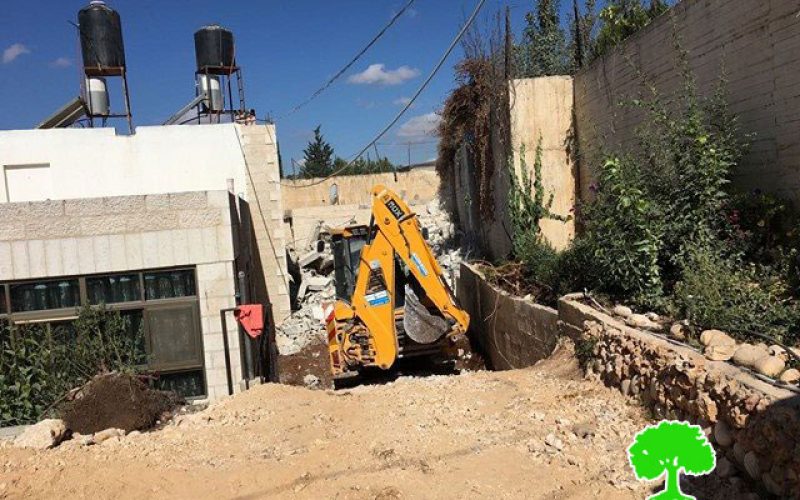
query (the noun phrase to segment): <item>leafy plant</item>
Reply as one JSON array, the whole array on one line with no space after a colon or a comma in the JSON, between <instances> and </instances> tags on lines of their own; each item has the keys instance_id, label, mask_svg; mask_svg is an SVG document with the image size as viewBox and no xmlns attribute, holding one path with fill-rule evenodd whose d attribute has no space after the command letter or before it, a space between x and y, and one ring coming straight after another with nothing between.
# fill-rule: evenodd
<instances>
[{"instance_id":1,"label":"leafy plant","mask_svg":"<svg viewBox=\"0 0 800 500\"><path fill-rule=\"evenodd\" d=\"M555 75L569 74L572 66L567 48L565 32L560 23L559 14L560 0L537 0L535 12L530 12L525 15L526 25L523 32L523 41L517 48L517 75L521 78Z\"/></svg>"},{"instance_id":2,"label":"leafy plant","mask_svg":"<svg viewBox=\"0 0 800 500\"><path fill-rule=\"evenodd\" d=\"M381 158L377 160L356 158L349 166L347 160L337 157L333 163L333 171L341 171L340 175L359 175L390 172L395 171L397 167L387 158Z\"/></svg>"},{"instance_id":3,"label":"leafy plant","mask_svg":"<svg viewBox=\"0 0 800 500\"><path fill-rule=\"evenodd\" d=\"M111 371L134 372L147 362L141 328L134 329L130 317L121 316L119 312L107 310L104 306L92 307L87 306L80 310L78 318L71 324L32 324L0 327L0 425L19 425L33 422L42 417L45 411L68 391L97 374Z\"/></svg>"},{"instance_id":4,"label":"leafy plant","mask_svg":"<svg viewBox=\"0 0 800 500\"><path fill-rule=\"evenodd\" d=\"M663 295L663 285L658 260L662 245L663 224L658 219L657 208L646 192L642 174L634 161L629 158L612 158L605 160L598 177L600 186L595 201L588 206L585 212L586 226L584 240L580 243L594 256L594 262L588 264L597 267L600 281L596 283L603 291L616 295L633 297L636 302L650 305L658 303Z\"/></svg>"},{"instance_id":5,"label":"leafy plant","mask_svg":"<svg viewBox=\"0 0 800 500\"><path fill-rule=\"evenodd\" d=\"M743 341L756 341L748 332L754 332L769 335L792 345L800 339L800 305L791 297L786 282L772 269L737 258L727 257L706 247L697 247L689 253L682 279L675 287L674 302L680 313L702 328L720 328Z\"/></svg>"},{"instance_id":6,"label":"leafy plant","mask_svg":"<svg viewBox=\"0 0 800 500\"><path fill-rule=\"evenodd\" d=\"M46 330L38 325L18 330L15 334L8 325L0 328L0 426L25 424L36 420L45 410L52 401L67 389L63 370L58 361L65 358L62 346L53 346L47 337Z\"/></svg>"},{"instance_id":7,"label":"leafy plant","mask_svg":"<svg viewBox=\"0 0 800 500\"><path fill-rule=\"evenodd\" d=\"M118 311L110 311L103 305L99 307L84 306L73 325L76 334L66 342L70 355L72 368L76 373L88 378L98 373L113 372L134 372L139 367L146 364L147 360L144 348L143 332L140 327L133 331L130 317L123 317Z\"/></svg>"},{"instance_id":8,"label":"leafy plant","mask_svg":"<svg viewBox=\"0 0 800 500\"><path fill-rule=\"evenodd\" d=\"M630 36L649 24L654 18L668 10L668 4L662 0L651 0L649 7L645 7L640 0L611 0L606 7L601 10L600 14L601 26L594 45L594 56L601 56Z\"/></svg>"},{"instance_id":9,"label":"leafy plant","mask_svg":"<svg viewBox=\"0 0 800 500\"><path fill-rule=\"evenodd\" d=\"M545 219L567 222L571 217L556 214L551 210L553 203L554 193L547 195L542 180L542 140L540 136L537 144L532 179L529 173L525 159L525 146L520 147L520 171L519 176L510 161L509 170L510 186L508 200L508 213L512 231L512 246L514 257L526 267L526 277L541 284L549 284L554 281L558 267L559 255L541 235L540 222Z\"/></svg>"}]
</instances>

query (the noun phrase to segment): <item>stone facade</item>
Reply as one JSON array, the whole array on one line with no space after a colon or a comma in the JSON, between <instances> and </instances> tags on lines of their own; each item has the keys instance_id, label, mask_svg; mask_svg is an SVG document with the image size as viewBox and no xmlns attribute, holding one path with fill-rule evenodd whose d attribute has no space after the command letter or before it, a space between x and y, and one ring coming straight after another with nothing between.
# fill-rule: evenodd
<instances>
[{"instance_id":1,"label":"stone facade","mask_svg":"<svg viewBox=\"0 0 800 500\"><path fill-rule=\"evenodd\" d=\"M225 191L199 192L0 204L0 282L55 277L113 273L182 266L196 266L196 271L208 398L214 399L227 394L227 380L225 370L220 309L235 306L236 282L234 276L235 251L234 228L239 222L231 217L231 195ZM236 381L241 377L238 330L233 319L228 324L232 372Z\"/></svg>"},{"instance_id":2,"label":"stone facade","mask_svg":"<svg viewBox=\"0 0 800 500\"><path fill-rule=\"evenodd\" d=\"M268 124L263 126L251 125L235 125L245 160L246 176L246 190L243 195L247 202L241 205L240 210L248 212L249 227L253 234L253 261L249 264L251 291L251 300L271 303L275 323L279 324L291 314L289 291L289 277L287 269L285 244L286 236L283 220L284 211L279 170L275 125Z\"/></svg>"}]
</instances>

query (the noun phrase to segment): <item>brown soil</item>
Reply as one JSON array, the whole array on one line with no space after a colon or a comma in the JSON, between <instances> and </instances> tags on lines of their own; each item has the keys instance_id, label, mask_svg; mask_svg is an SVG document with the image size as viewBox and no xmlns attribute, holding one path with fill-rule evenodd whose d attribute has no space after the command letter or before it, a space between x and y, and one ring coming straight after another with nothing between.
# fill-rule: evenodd
<instances>
[{"instance_id":1,"label":"brown soil","mask_svg":"<svg viewBox=\"0 0 800 500\"><path fill-rule=\"evenodd\" d=\"M439 374L456 374L463 371L476 371L485 369L486 365L483 357L471 344L467 338L462 338L451 350L456 353L450 363L439 363L426 359L399 360L394 369L387 372L380 370L376 370L365 373L361 376L342 384L346 386L350 385L384 383L395 380L402 376L419 376ZM304 378L309 374L318 378L320 382L316 388L323 389L333 388L333 381L330 371L327 344L320 340L309 345L299 352L293 355L281 356L278 363L279 379L281 383L290 385L305 386Z\"/></svg>"},{"instance_id":2,"label":"brown soil","mask_svg":"<svg viewBox=\"0 0 800 500\"><path fill-rule=\"evenodd\" d=\"M153 427L163 414L171 412L182 400L173 393L150 389L140 378L124 374L112 373L97 376L76 393L73 399L65 403L60 410L60 415L70 430L84 434L89 434L110 428L122 429L128 432L135 430L145 430Z\"/></svg>"},{"instance_id":3,"label":"brown soil","mask_svg":"<svg viewBox=\"0 0 800 500\"><path fill-rule=\"evenodd\" d=\"M219 402L200 413L178 417L164 429L86 447L72 439L53 450L38 452L0 445L0 498L314 498L362 499L389 498L444 498L639 499L649 492L647 486L637 483L628 465L625 450L636 432L647 423L644 412L617 392L581 378L572 357L562 356L529 369L504 372L471 372L453 376L405 377L380 385L363 385L348 390L324 391L268 383Z\"/></svg>"},{"instance_id":4,"label":"brown soil","mask_svg":"<svg viewBox=\"0 0 800 500\"><path fill-rule=\"evenodd\" d=\"M309 374L313 375L320 380L320 388L330 388L332 385L332 379L329 367L328 352L328 345L320 340L307 346L297 353L292 355L280 356L278 362L278 369L280 382L284 384L304 386L304 377Z\"/></svg>"}]
</instances>

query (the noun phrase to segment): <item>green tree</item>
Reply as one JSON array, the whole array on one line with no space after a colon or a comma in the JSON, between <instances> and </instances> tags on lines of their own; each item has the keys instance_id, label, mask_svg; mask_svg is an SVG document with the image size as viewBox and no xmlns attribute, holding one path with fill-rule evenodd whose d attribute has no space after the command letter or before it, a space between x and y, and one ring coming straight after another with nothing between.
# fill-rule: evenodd
<instances>
[{"instance_id":1,"label":"green tree","mask_svg":"<svg viewBox=\"0 0 800 500\"><path fill-rule=\"evenodd\" d=\"M333 170L339 172L343 175L359 175L381 173L396 171L396 166L387 158L381 158L377 160L358 158L348 165L347 161L337 156L333 163Z\"/></svg>"},{"instance_id":2,"label":"green tree","mask_svg":"<svg viewBox=\"0 0 800 500\"><path fill-rule=\"evenodd\" d=\"M713 449L699 426L679 421L662 421L656 426L649 426L635 436L634 441L628 449L628 457L637 479L651 481L655 480L666 474L665 489L661 493L650 496L648 500L672 500L695 499L681 491L679 481L681 473L691 475L704 475L712 472L716 464L716 457Z\"/></svg>"},{"instance_id":3,"label":"green tree","mask_svg":"<svg viewBox=\"0 0 800 500\"><path fill-rule=\"evenodd\" d=\"M304 151L304 158L305 162L301 170L301 175L306 178L323 177L330 175L333 171L333 159L334 149L329 143L325 141L321 131L321 125L314 129L314 139L310 141L307 147Z\"/></svg>"},{"instance_id":4,"label":"green tree","mask_svg":"<svg viewBox=\"0 0 800 500\"><path fill-rule=\"evenodd\" d=\"M530 77L568 74L571 64L566 45L566 35L560 24L558 12L560 0L537 0L535 12L526 13L526 26L523 33L523 42L518 49L519 58L517 65L521 77Z\"/></svg>"},{"instance_id":5,"label":"green tree","mask_svg":"<svg viewBox=\"0 0 800 500\"><path fill-rule=\"evenodd\" d=\"M585 13L581 14L578 0L573 0L573 13L570 20L570 29L569 52L572 58L573 71L576 71L591 61L594 42L594 37L595 27L597 23L596 0L586 0L584 7Z\"/></svg>"},{"instance_id":6,"label":"green tree","mask_svg":"<svg viewBox=\"0 0 800 500\"><path fill-rule=\"evenodd\" d=\"M594 49L594 55L599 56L606 53L615 46L650 23L656 17L664 12L669 8L665 0L651 0L649 6L645 7L641 0L611 0L601 12L600 17L602 21L602 26L598 33Z\"/></svg>"}]
</instances>

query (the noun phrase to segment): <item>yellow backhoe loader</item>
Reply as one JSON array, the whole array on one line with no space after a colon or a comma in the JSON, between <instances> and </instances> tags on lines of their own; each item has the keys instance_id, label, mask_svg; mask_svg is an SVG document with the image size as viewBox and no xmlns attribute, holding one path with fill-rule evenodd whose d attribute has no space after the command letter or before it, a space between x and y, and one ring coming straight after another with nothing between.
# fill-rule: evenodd
<instances>
[{"instance_id":1,"label":"yellow backhoe loader","mask_svg":"<svg viewBox=\"0 0 800 500\"><path fill-rule=\"evenodd\" d=\"M419 356L452 356L453 346L466 335L470 316L456 304L453 294L443 277L442 271L426 241L416 215L398 195L381 184L372 189L372 213L369 225L352 226L332 231L331 238L334 260L334 277L337 300L326 321L331 369L335 382L356 376L366 368L390 369L398 359Z\"/></svg>"}]
</instances>

